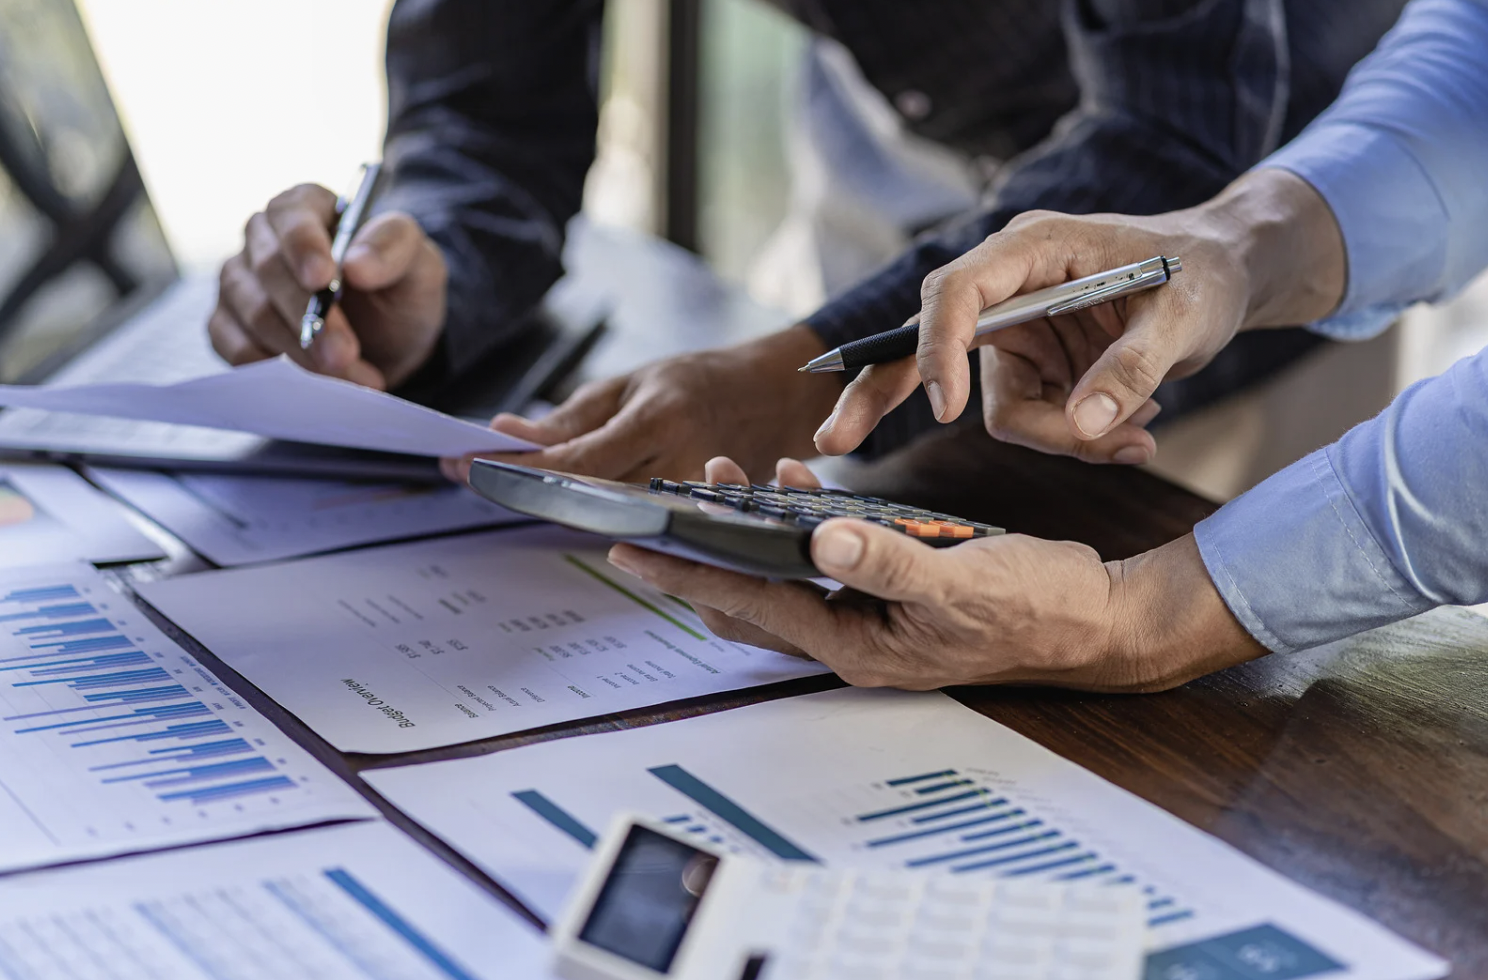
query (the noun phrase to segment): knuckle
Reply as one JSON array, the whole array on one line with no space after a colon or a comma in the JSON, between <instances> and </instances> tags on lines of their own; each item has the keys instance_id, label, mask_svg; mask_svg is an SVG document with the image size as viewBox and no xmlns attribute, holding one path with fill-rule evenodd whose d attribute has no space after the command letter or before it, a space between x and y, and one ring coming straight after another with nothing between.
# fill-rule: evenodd
<instances>
[{"instance_id":1,"label":"knuckle","mask_svg":"<svg viewBox=\"0 0 1488 980\"><path fill-rule=\"evenodd\" d=\"M949 266L943 266L929 273L921 283L921 296L922 302L928 302L940 296L946 290L948 282L953 282L955 273Z\"/></svg>"},{"instance_id":2,"label":"knuckle","mask_svg":"<svg viewBox=\"0 0 1488 980\"><path fill-rule=\"evenodd\" d=\"M1166 373L1158 359L1144 347L1128 345L1119 349L1114 357L1113 366L1118 379L1130 389L1148 394L1157 388Z\"/></svg>"},{"instance_id":3,"label":"knuckle","mask_svg":"<svg viewBox=\"0 0 1488 980\"><path fill-rule=\"evenodd\" d=\"M984 409L983 418L985 430L993 439L1004 442L1010 442L1018 432L1006 408L1000 403L992 403Z\"/></svg>"},{"instance_id":4,"label":"knuckle","mask_svg":"<svg viewBox=\"0 0 1488 980\"><path fill-rule=\"evenodd\" d=\"M879 572L878 577L879 583L886 592L897 595L903 594L912 590L918 585L920 577L915 561L906 554L900 552L881 557L878 563Z\"/></svg>"}]
</instances>

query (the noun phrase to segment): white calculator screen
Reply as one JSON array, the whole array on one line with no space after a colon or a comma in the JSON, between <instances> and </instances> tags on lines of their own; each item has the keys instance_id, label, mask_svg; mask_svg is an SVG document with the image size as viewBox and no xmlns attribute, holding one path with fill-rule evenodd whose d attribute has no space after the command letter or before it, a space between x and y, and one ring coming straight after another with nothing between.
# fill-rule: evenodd
<instances>
[{"instance_id":1,"label":"white calculator screen","mask_svg":"<svg viewBox=\"0 0 1488 980\"><path fill-rule=\"evenodd\" d=\"M717 857L640 826L632 826L578 937L582 941L662 974L668 972L717 866Z\"/></svg>"}]
</instances>

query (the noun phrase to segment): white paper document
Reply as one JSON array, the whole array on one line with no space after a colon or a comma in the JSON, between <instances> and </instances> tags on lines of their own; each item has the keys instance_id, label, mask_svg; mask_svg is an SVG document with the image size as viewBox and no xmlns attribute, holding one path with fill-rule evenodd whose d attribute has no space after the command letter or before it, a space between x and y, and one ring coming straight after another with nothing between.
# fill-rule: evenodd
<instances>
[{"instance_id":1,"label":"white paper document","mask_svg":"<svg viewBox=\"0 0 1488 980\"><path fill-rule=\"evenodd\" d=\"M1424 980L1445 975L1446 965L1348 909L1315 895L1184 822L943 695L849 689L782 700L644 728L547 742L466 759L365 772L362 777L389 800L480 865L544 917L556 917L589 859L594 837L620 809L640 811L724 848L770 860L801 860L867 868L914 868L951 874L1135 883L1147 892L1152 945L1146 976L1211 980L1340 976L1378 980Z\"/></svg>"},{"instance_id":2,"label":"white paper document","mask_svg":"<svg viewBox=\"0 0 1488 980\"><path fill-rule=\"evenodd\" d=\"M391 826L379 822L300 832L9 878L0 887L0 977L36 980L537 980L549 976L544 935Z\"/></svg>"},{"instance_id":3,"label":"white paper document","mask_svg":"<svg viewBox=\"0 0 1488 980\"><path fill-rule=\"evenodd\" d=\"M173 384L103 383L73 386L0 385L0 405L223 429L307 443L435 457L452 457L479 452L501 452L531 449L533 445L379 391L307 371L285 356Z\"/></svg>"},{"instance_id":4,"label":"white paper document","mask_svg":"<svg viewBox=\"0 0 1488 980\"><path fill-rule=\"evenodd\" d=\"M342 751L392 753L441 746L824 672L819 664L712 638L690 608L608 565L603 539L543 526L390 546L275 565L196 574L140 586L141 596Z\"/></svg>"},{"instance_id":5,"label":"white paper document","mask_svg":"<svg viewBox=\"0 0 1488 980\"><path fill-rule=\"evenodd\" d=\"M165 557L161 549L130 524L123 508L66 467L41 464L0 464L0 568L81 560L100 564L149 560Z\"/></svg>"},{"instance_id":6,"label":"white paper document","mask_svg":"<svg viewBox=\"0 0 1488 980\"><path fill-rule=\"evenodd\" d=\"M79 564L0 571L0 871L221 838L336 819L374 816L376 812L360 797L164 635L88 566Z\"/></svg>"},{"instance_id":7,"label":"white paper document","mask_svg":"<svg viewBox=\"0 0 1488 980\"><path fill-rule=\"evenodd\" d=\"M498 525L527 520L460 486L353 482L219 474L90 468L88 473L98 483L159 523L213 563L226 567L298 557L373 544Z\"/></svg>"}]
</instances>

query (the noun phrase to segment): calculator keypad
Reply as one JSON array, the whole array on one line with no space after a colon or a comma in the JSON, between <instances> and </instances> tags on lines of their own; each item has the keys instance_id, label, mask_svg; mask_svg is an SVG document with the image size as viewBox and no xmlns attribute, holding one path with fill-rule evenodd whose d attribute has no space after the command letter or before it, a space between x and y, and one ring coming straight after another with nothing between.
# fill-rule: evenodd
<instances>
[{"instance_id":1,"label":"calculator keypad","mask_svg":"<svg viewBox=\"0 0 1488 980\"><path fill-rule=\"evenodd\" d=\"M798 866L763 870L765 889L791 904L790 925L783 943L771 953L763 980L1059 980L1138 980L1145 956L1145 905L1139 892L1132 888L1066 885L998 879L979 880L900 873L859 873Z\"/></svg>"},{"instance_id":2,"label":"calculator keypad","mask_svg":"<svg viewBox=\"0 0 1488 980\"><path fill-rule=\"evenodd\" d=\"M649 482L652 491L730 507L744 513L756 513L809 529L829 519L839 517L857 518L882 525L928 542L944 544L1003 534L1000 528L885 500L838 490L811 490L761 485L711 484L696 482L675 482L656 478Z\"/></svg>"}]
</instances>

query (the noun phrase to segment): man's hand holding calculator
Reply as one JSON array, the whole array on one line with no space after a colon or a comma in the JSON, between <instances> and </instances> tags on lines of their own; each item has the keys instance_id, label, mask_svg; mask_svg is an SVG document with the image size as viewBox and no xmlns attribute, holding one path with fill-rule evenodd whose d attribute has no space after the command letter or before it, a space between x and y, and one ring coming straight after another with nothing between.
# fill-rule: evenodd
<instances>
[{"instance_id":1,"label":"man's hand holding calculator","mask_svg":"<svg viewBox=\"0 0 1488 980\"><path fill-rule=\"evenodd\" d=\"M949 548L931 548L905 534L863 521L836 519L815 528L810 553L816 567L845 587L832 593L810 582L765 580L620 543L611 550L611 563L690 603L719 637L820 660L853 685L927 690L956 684L1033 683L1092 690L1141 692L1167 689L1227 665L1261 656L1266 651L1239 627L1211 586L1191 535L1132 560L1105 563L1087 546L1011 534L970 540ZM745 472L729 459L710 460L705 478L712 483L749 485ZM781 460L776 477L783 486L817 486L815 477L798 461Z\"/></svg>"}]
</instances>

